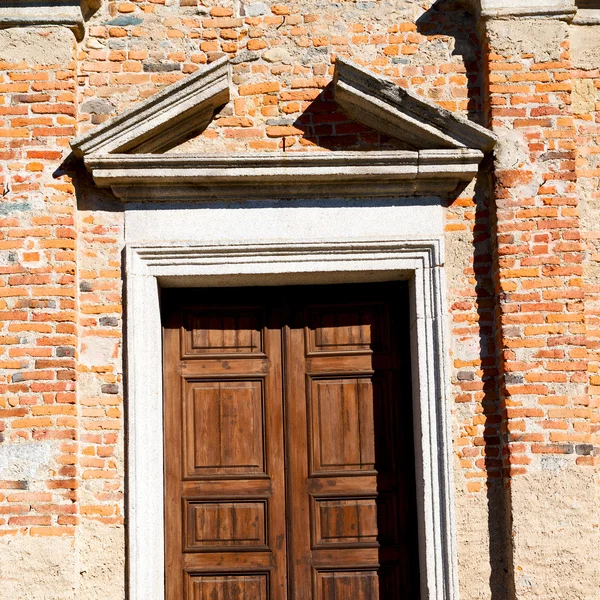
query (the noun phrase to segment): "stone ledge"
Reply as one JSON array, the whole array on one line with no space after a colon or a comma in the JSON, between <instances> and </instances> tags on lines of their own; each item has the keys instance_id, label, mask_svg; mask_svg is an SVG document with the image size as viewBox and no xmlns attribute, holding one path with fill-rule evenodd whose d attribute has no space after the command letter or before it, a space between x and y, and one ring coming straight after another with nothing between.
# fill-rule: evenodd
<instances>
[{"instance_id":1,"label":"stone ledge","mask_svg":"<svg viewBox=\"0 0 600 600\"><path fill-rule=\"evenodd\" d=\"M446 150L272 154L246 154L230 156L214 155L133 155L121 154L91 155L84 160L98 187L110 187L123 202L212 200L258 198L282 199L287 198L363 198L423 196L445 197L454 194L459 187L474 178L484 154L479 150L456 149Z\"/></svg>"},{"instance_id":2,"label":"stone ledge","mask_svg":"<svg viewBox=\"0 0 600 600\"><path fill-rule=\"evenodd\" d=\"M82 40L85 34L84 22L80 0L8 0L0 3L0 28L48 26L62 26L71 29L74 33L78 41Z\"/></svg>"},{"instance_id":3,"label":"stone ledge","mask_svg":"<svg viewBox=\"0 0 600 600\"><path fill-rule=\"evenodd\" d=\"M562 20L571 21L577 12L574 0L461 0L462 3L479 17L484 20L491 19L505 19L518 17L527 18L548 18Z\"/></svg>"},{"instance_id":4,"label":"stone ledge","mask_svg":"<svg viewBox=\"0 0 600 600\"><path fill-rule=\"evenodd\" d=\"M596 9L579 9L573 20L573 24L578 25L600 25L600 10Z\"/></svg>"}]
</instances>

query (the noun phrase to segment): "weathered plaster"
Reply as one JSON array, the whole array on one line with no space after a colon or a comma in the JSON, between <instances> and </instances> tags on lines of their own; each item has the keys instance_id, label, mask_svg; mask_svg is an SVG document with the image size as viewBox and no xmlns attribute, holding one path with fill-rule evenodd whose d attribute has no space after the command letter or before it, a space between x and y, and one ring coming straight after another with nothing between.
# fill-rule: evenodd
<instances>
[{"instance_id":1,"label":"weathered plaster","mask_svg":"<svg viewBox=\"0 0 600 600\"><path fill-rule=\"evenodd\" d=\"M519 56L523 54L533 54L535 62L559 61L562 53L561 42L566 38L569 27L567 23L560 21L545 19L517 20L508 21L498 20L491 20L486 23L486 30L491 46L495 52L505 57Z\"/></svg>"},{"instance_id":2,"label":"weathered plaster","mask_svg":"<svg viewBox=\"0 0 600 600\"><path fill-rule=\"evenodd\" d=\"M54 446L53 442L48 442L39 441L35 442L23 442L0 446L0 480L9 480L22 481L28 487L31 480L40 479L44 479L48 476L48 472L53 464L53 454Z\"/></svg>"},{"instance_id":3,"label":"weathered plaster","mask_svg":"<svg viewBox=\"0 0 600 600\"><path fill-rule=\"evenodd\" d=\"M570 29L571 59L571 63L574 69L591 70L599 69L600 61L600 27L594 26L577 26L573 25Z\"/></svg>"},{"instance_id":4,"label":"weathered plaster","mask_svg":"<svg viewBox=\"0 0 600 600\"><path fill-rule=\"evenodd\" d=\"M69 537L42 537L26 535L0 536L0 600L79 600L76 591L76 562L74 544L74 539Z\"/></svg>"},{"instance_id":5,"label":"weathered plaster","mask_svg":"<svg viewBox=\"0 0 600 600\"><path fill-rule=\"evenodd\" d=\"M78 583L79 587L78 596L81 600L117 600L125 597L125 565L121 559L125 552L125 529L121 527L109 526L90 520L84 520L79 528L77 537L76 546L78 553L77 574L79 578Z\"/></svg>"},{"instance_id":6,"label":"weathered plaster","mask_svg":"<svg viewBox=\"0 0 600 600\"><path fill-rule=\"evenodd\" d=\"M541 468L512 480L512 510L513 530L522 532L514 538L514 554L516 598L531 600L565 599L574 600L597 600L600 580L600 565L594 554L600 546L599 514L593 509L598 506L598 489L595 483L594 470L576 467L569 458L558 456L543 458Z\"/></svg>"},{"instance_id":7,"label":"weathered plaster","mask_svg":"<svg viewBox=\"0 0 600 600\"><path fill-rule=\"evenodd\" d=\"M598 92L592 79L575 79L573 82L573 86L571 100L573 113L576 115L585 115L595 111L595 108L598 97Z\"/></svg>"},{"instance_id":8,"label":"weathered plaster","mask_svg":"<svg viewBox=\"0 0 600 600\"><path fill-rule=\"evenodd\" d=\"M19 63L25 60L29 63L43 66L50 65L62 65L72 62L74 53L74 41L72 36L62 28L53 27L48 29L16 28L0 30L0 61L10 63Z\"/></svg>"}]
</instances>

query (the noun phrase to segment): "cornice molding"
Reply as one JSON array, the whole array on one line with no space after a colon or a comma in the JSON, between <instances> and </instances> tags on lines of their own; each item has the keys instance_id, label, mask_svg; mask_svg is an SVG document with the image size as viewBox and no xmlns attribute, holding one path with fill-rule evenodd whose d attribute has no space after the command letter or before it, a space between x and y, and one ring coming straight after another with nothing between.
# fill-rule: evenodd
<instances>
[{"instance_id":1,"label":"cornice molding","mask_svg":"<svg viewBox=\"0 0 600 600\"><path fill-rule=\"evenodd\" d=\"M63 26L72 30L79 41L83 39L85 32L84 21L81 6L81 0L5 0L0 2L0 29L15 27L58 26Z\"/></svg>"},{"instance_id":2,"label":"cornice molding","mask_svg":"<svg viewBox=\"0 0 600 600\"><path fill-rule=\"evenodd\" d=\"M495 19L526 18L546 18L571 21L577 11L574 0L461 0L461 2L479 18L483 20Z\"/></svg>"},{"instance_id":3,"label":"cornice molding","mask_svg":"<svg viewBox=\"0 0 600 600\"><path fill-rule=\"evenodd\" d=\"M74 153L79 157L95 154L122 153L145 153L164 152L182 143L198 132L203 130L212 118L216 110L228 102L230 95L228 58L223 57L204 68L176 83L166 87L149 98L72 141L71 145Z\"/></svg>"},{"instance_id":4,"label":"cornice molding","mask_svg":"<svg viewBox=\"0 0 600 600\"><path fill-rule=\"evenodd\" d=\"M460 185L473 180L484 155L481 151L466 149L445 150L396 151L388 152L352 152L220 155L93 155L84 160L98 187L110 187L123 202L205 200L279 198L372 197L427 196L444 197L455 192Z\"/></svg>"},{"instance_id":5,"label":"cornice molding","mask_svg":"<svg viewBox=\"0 0 600 600\"><path fill-rule=\"evenodd\" d=\"M97 185L110 188L123 202L207 200L258 198L362 198L416 196L446 197L474 178L485 153L493 147L497 137L490 131L417 96L345 59L338 59L333 86L336 102L355 120L397 138L416 150L405 151L270 153L220 155L162 154L167 150L180 144L207 125L217 109L229 100L229 69L227 59L223 58L191 76L165 88L157 94L71 142L75 154L83 158Z\"/></svg>"}]
</instances>

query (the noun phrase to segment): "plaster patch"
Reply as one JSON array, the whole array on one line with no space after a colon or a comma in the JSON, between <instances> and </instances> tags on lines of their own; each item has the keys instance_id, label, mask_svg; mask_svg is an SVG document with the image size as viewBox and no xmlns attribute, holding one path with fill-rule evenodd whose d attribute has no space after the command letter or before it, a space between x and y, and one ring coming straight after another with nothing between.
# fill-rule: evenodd
<instances>
[{"instance_id":1,"label":"plaster patch","mask_svg":"<svg viewBox=\"0 0 600 600\"><path fill-rule=\"evenodd\" d=\"M79 597L88 600L120 599L125 597L125 542L124 527L109 526L93 521L83 520L78 530L77 538L79 583Z\"/></svg>"},{"instance_id":2,"label":"plaster patch","mask_svg":"<svg viewBox=\"0 0 600 600\"><path fill-rule=\"evenodd\" d=\"M600 62L600 28L592 26L572 26L570 30L571 60L572 67L576 69L589 70L593 70L597 69Z\"/></svg>"},{"instance_id":3,"label":"plaster patch","mask_svg":"<svg viewBox=\"0 0 600 600\"><path fill-rule=\"evenodd\" d=\"M4 600L76 600L74 579L74 539L69 537L36 537L19 535L0 537L0 598ZM123 596L105 596L105 598L119 598Z\"/></svg>"},{"instance_id":4,"label":"plaster patch","mask_svg":"<svg viewBox=\"0 0 600 600\"><path fill-rule=\"evenodd\" d=\"M42 469L49 469L52 461L53 442L37 441L35 442L28 442L4 444L0 446L0 480L5 480L24 481L34 479L40 479L39 475Z\"/></svg>"},{"instance_id":5,"label":"plaster patch","mask_svg":"<svg viewBox=\"0 0 600 600\"><path fill-rule=\"evenodd\" d=\"M0 61L11 63L19 63L25 61L30 64L46 65L65 65L73 61L74 49L74 41L71 32L65 29L51 28L38 29L26 28L13 28L0 31Z\"/></svg>"},{"instance_id":6,"label":"plaster patch","mask_svg":"<svg viewBox=\"0 0 600 600\"><path fill-rule=\"evenodd\" d=\"M99 337L87 337L81 346L81 363L88 366L102 366L112 364L116 357L116 352L117 342L115 339Z\"/></svg>"},{"instance_id":7,"label":"plaster patch","mask_svg":"<svg viewBox=\"0 0 600 600\"><path fill-rule=\"evenodd\" d=\"M554 20L529 19L527 20L492 20L487 22L487 34L493 51L506 57L516 56L524 54L533 54L535 62L559 61L562 51L561 44L568 34L568 25L562 21Z\"/></svg>"},{"instance_id":8,"label":"plaster patch","mask_svg":"<svg viewBox=\"0 0 600 600\"><path fill-rule=\"evenodd\" d=\"M455 502L457 522L457 544L460 593L461 600L490 600L505 599L505 593L495 580L490 555L499 567L501 553L496 551L490 552L493 543L490 533L490 519L495 519L494 506L490 506L490 501L486 493L470 494L465 491L465 484L459 468L455 472L456 487L455 492Z\"/></svg>"},{"instance_id":9,"label":"plaster patch","mask_svg":"<svg viewBox=\"0 0 600 600\"><path fill-rule=\"evenodd\" d=\"M597 527L597 505L598 499L593 470L576 466L566 460L542 471L532 472L512 479L512 513L514 544L514 562L516 599L538 600L559 599L596 600L600 578L600 563L589 558L591 549L600 547L600 534Z\"/></svg>"},{"instance_id":10,"label":"plaster patch","mask_svg":"<svg viewBox=\"0 0 600 600\"><path fill-rule=\"evenodd\" d=\"M494 150L494 156L495 166L497 170L512 169L517 169L529 163L529 154L527 142L522 132L515 129L503 131L499 138Z\"/></svg>"},{"instance_id":11,"label":"plaster patch","mask_svg":"<svg viewBox=\"0 0 600 600\"><path fill-rule=\"evenodd\" d=\"M589 113L595 110L597 95L597 91L594 84L594 80L590 79L573 79L572 100L572 109L574 114L579 114L581 115Z\"/></svg>"}]
</instances>

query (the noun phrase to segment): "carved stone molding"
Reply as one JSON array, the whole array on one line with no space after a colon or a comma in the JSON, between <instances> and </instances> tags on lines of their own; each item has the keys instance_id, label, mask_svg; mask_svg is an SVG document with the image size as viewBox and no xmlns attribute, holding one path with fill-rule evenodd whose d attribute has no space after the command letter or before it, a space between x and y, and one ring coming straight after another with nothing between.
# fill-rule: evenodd
<instances>
[{"instance_id":1,"label":"carved stone molding","mask_svg":"<svg viewBox=\"0 0 600 600\"><path fill-rule=\"evenodd\" d=\"M346 152L324 153L212 155L93 155L84 160L98 187L110 187L123 202L207 200L254 198L282 198L333 197L445 196L454 192L462 182L469 182L477 174L478 166L483 157L482 151L464 149L377 152Z\"/></svg>"},{"instance_id":2,"label":"carved stone molding","mask_svg":"<svg viewBox=\"0 0 600 600\"><path fill-rule=\"evenodd\" d=\"M201 241L185 243L159 242L151 244L126 243L127 325L126 348L128 431L128 508L129 600L163 600L165 595L164 518L163 485L164 476L163 437L155 434L163 430L163 399L160 288L192 285L196 287L210 286L214 276L226 276L229 286L289 284L304 273L324 283L353 283L362 281L365 274L383 281L402 279L410 281L411 347L415 443L415 460L417 471L416 497L418 514L421 598L429 600L459 600L452 463L452 424L449 390L447 329L445 324L447 303L444 295L443 236L432 238L309 241L237 244ZM154 213L157 222L162 215Z\"/></svg>"},{"instance_id":3,"label":"carved stone molding","mask_svg":"<svg viewBox=\"0 0 600 600\"><path fill-rule=\"evenodd\" d=\"M227 57L223 57L199 71L177 83L171 85L89 132L72 141L71 145L76 156L117 153L137 154L142 153L160 153L178 145L205 127L213 117L215 110L229 101L229 70Z\"/></svg>"},{"instance_id":4,"label":"carved stone molding","mask_svg":"<svg viewBox=\"0 0 600 600\"><path fill-rule=\"evenodd\" d=\"M471 148L487 152L495 145L496 137L492 132L460 115L447 110L432 102L418 96L409 90L396 85L391 81L377 75L349 60L337 57L334 84L334 96L337 103L348 116L357 121L393 137L403 140L420 149L437 148Z\"/></svg>"},{"instance_id":5,"label":"carved stone molding","mask_svg":"<svg viewBox=\"0 0 600 600\"><path fill-rule=\"evenodd\" d=\"M63 26L72 30L79 41L83 39L85 33L83 16L81 6L81 0L5 0L0 3L0 28L46 26Z\"/></svg>"},{"instance_id":6,"label":"carved stone molding","mask_svg":"<svg viewBox=\"0 0 600 600\"><path fill-rule=\"evenodd\" d=\"M182 143L207 125L217 109L229 100L229 67L225 57L169 87L71 142L74 153L83 159L98 186L111 188L124 202L238 199L243 198L298 198L430 196L444 197L457 191L461 185L474 179L483 156L496 143L496 136L488 130L440 107L345 59L338 59L333 86L336 102L353 119L401 140L410 149L399 151L214 155L163 154L167 150Z\"/></svg>"},{"instance_id":7,"label":"carved stone molding","mask_svg":"<svg viewBox=\"0 0 600 600\"><path fill-rule=\"evenodd\" d=\"M477 15L477 17L484 20L496 18L513 18L517 17L530 18L550 18L571 21L578 10L575 5L575 0L461 0L464 5Z\"/></svg>"}]
</instances>

